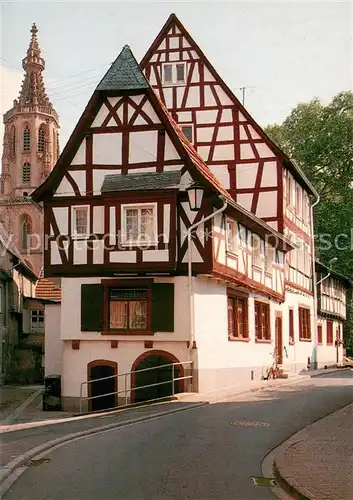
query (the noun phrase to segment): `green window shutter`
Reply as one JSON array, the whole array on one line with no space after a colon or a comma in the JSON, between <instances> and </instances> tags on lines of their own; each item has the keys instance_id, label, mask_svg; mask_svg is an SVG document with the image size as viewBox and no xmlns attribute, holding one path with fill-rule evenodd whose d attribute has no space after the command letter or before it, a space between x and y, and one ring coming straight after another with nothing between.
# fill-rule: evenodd
<instances>
[{"instance_id":1,"label":"green window shutter","mask_svg":"<svg viewBox=\"0 0 353 500\"><path fill-rule=\"evenodd\" d=\"M152 331L170 332L174 332L174 284L168 283L154 283L152 286Z\"/></svg>"},{"instance_id":2,"label":"green window shutter","mask_svg":"<svg viewBox=\"0 0 353 500\"><path fill-rule=\"evenodd\" d=\"M100 284L83 284L81 287L81 331L102 331L104 327L104 286Z\"/></svg>"}]
</instances>

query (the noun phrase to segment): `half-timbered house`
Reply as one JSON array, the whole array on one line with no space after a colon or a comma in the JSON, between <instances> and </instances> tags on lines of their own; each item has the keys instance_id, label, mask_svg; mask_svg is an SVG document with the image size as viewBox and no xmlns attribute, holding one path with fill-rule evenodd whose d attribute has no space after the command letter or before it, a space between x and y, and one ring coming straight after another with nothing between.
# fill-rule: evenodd
<instances>
[{"instance_id":1,"label":"half-timbered house","mask_svg":"<svg viewBox=\"0 0 353 500\"><path fill-rule=\"evenodd\" d=\"M297 246L295 250L287 254L285 269L286 305L283 310L284 339L284 355L289 366L296 370L304 368L308 356L316 365L313 333L315 326L313 271L313 230L311 205L317 201L317 192L298 166L268 137L226 84L198 45L177 17L172 14L141 61L141 66L152 87L214 175L237 203L295 242ZM299 323L304 315L310 325L305 338L300 335Z\"/></svg>"},{"instance_id":2,"label":"half-timbered house","mask_svg":"<svg viewBox=\"0 0 353 500\"><path fill-rule=\"evenodd\" d=\"M336 272L319 262L316 262L316 271L318 279L317 309L318 313L317 336L318 362L320 368L334 364L342 365L344 349L343 334L343 329L347 314L347 291L352 288L352 283L344 276Z\"/></svg>"},{"instance_id":3,"label":"half-timbered house","mask_svg":"<svg viewBox=\"0 0 353 500\"><path fill-rule=\"evenodd\" d=\"M126 45L97 87L50 176L33 194L35 202L43 202L46 245L44 252L44 277L61 280L60 336L63 407L69 409L78 408L81 383L84 395L95 396L97 391L112 392L127 387L128 391L119 395L130 400L144 399L143 392L134 390L151 379L145 373L142 381L137 369L176 362L194 362L193 390L201 391L260 377L272 362L272 354L276 348L282 353L282 312L285 299L285 254L295 248L289 239L236 202L191 144L149 84L129 49ZM203 193L201 204L195 212L189 204L187 190L196 183ZM95 385L84 381L129 372L133 373ZM155 396L169 393L171 388L164 385L154 388ZM175 390L189 389L186 379L176 382ZM174 368L181 377L189 372L184 364ZM116 404L116 396L105 400L104 406ZM93 410L101 404L92 398L88 406ZM187 231L191 234L190 254L188 248ZM187 278L190 263L193 277ZM201 224L191 233L191 225Z\"/></svg>"}]
</instances>

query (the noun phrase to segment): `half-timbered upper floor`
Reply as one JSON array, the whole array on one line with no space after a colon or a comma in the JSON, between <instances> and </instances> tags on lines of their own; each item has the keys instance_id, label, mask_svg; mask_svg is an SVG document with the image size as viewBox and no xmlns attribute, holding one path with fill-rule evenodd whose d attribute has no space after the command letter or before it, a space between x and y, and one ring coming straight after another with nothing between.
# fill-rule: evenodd
<instances>
[{"instance_id":1,"label":"half-timbered upper floor","mask_svg":"<svg viewBox=\"0 0 353 500\"><path fill-rule=\"evenodd\" d=\"M348 291L353 285L347 278L333 271L319 262L316 262L316 267L317 279L319 283L317 292L318 300L318 314L322 316L330 316L342 319L346 319L347 309L347 295ZM320 282L321 279L324 280Z\"/></svg>"},{"instance_id":2,"label":"half-timbered upper floor","mask_svg":"<svg viewBox=\"0 0 353 500\"><path fill-rule=\"evenodd\" d=\"M306 210L308 195L315 194L315 190L300 170L266 135L218 74L199 47L176 16L172 14L142 60L141 65L149 82L195 148L211 170L237 203L264 220L278 231L283 232L286 218L305 232L306 217L304 213L300 215L299 206L294 220L285 207L285 177L291 177L303 192L303 210Z\"/></svg>"},{"instance_id":3,"label":"half-timbered upper floor","mask_svg":"<svg viewBox=\"0 0 353 500\"><path fill-rule=\"evenodd\" d=\"M187 232L190 226L213 212L220 203L220 196L229 205L221 221L202 223L192 237L192 258L194 271L202 274L218 273L236 281L248 282L248 286L263 289L283 298L284 253L294 248L286 238L235 202L203 161L150 87L127 45L96 89L51 175L34 193L33 199L44 202L45 235L44 268L45 276L103 276L161 274L185 274L187 269ZM190 209L186 189L197 181L204 189L202 204L196 212ZM227 261L222 255L222 241L227 240ZM230 224L234 224L233 236L229 231ZM246 241L244 245L243 236L244 230ZM270 250L275 244L276 250Z\"/></svg>"}]
</instances>

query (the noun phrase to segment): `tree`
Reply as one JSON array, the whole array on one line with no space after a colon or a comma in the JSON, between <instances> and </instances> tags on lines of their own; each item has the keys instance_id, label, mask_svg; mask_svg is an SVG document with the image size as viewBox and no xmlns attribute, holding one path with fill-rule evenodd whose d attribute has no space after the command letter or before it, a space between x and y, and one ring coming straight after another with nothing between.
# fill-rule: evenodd
<instances>
[{"instance_id":1,"label":"tree","mask_svg":"<svg viewBox=\"0 0 353 500\"><path fill-rule=\"evenodd\" d=\"M281 125L270 125L264 129L268 136L285 151L288 156L296 161L316 188L320 195L320 202L315 209L316 252L321 261L326 265L333 256L339 258L334 269L353 280L353 93L348 91L337 94L327 106L322 105L319 99L315 98L308 103L299 103ZM353 318L346 324L345 341L353 349Z\"/></svg>"}]
</instances>

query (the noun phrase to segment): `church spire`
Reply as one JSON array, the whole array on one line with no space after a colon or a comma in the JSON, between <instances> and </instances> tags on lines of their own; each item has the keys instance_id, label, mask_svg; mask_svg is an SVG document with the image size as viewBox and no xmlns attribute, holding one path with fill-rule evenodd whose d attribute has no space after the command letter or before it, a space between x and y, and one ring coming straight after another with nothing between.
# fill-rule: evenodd
<instances>
[{"instance_id":1,"label":"church spire","mask_svg":"<svg viewBox=\"0 0 353 500\"><path fill-rule=\"evenodd\" d=\"M46 94L42 73L45 67L45 61L41 56L41 52L37 38L37 34L38 30L34 22L31 29L31 38L26 57L22 61L22 66L25 71L25 75L20 92L19 99L19 104L23 106L51 106L48 98Z\"/></svg>"}]
</instances>

